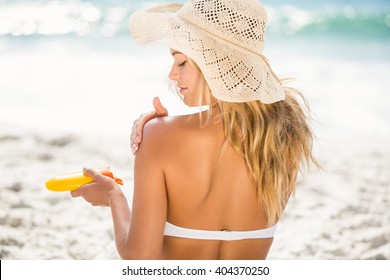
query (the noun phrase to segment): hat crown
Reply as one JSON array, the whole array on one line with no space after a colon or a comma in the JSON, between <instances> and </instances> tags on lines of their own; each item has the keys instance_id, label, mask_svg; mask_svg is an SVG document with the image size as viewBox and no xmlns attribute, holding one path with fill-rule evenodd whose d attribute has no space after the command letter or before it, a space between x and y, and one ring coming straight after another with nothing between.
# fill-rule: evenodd
<instances>
[{"instance_id":1,"label":"hat crown","mask_svg":"<svg viewBox=\"0 0 390 280\"><path fill-rule=\"evenodd\" d=\"M264 46L264 36L267 19L267 15L265 10L260 4L258 0L191 0L184 5L178 12L178 16L183 20L187 21L197 26L205 31L225 40L231 43L250 50L256 53L262 53Z\"/></svg>"}]
</instances>

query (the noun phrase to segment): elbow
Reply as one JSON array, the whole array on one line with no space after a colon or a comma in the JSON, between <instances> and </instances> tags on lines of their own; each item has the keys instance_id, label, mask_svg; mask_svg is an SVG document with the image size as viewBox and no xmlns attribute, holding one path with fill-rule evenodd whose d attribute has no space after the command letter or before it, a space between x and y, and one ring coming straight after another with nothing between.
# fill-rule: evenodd
<instances>
[{"instance_id":1,"label":"elbow","mask_svg":"<svg viewBox=\"0 0 390 280\"><path fill-rule=\"evenodd\" d=\"M144 244L142 245L137 243L131 242L128 239L127 242L121 243L117 241L116 240L116 245L117 251L121 259L126 260L156 260L161 258L162 251L162 247L160 246L153 246L150 244Z\"/></svg>"}]
</instances>

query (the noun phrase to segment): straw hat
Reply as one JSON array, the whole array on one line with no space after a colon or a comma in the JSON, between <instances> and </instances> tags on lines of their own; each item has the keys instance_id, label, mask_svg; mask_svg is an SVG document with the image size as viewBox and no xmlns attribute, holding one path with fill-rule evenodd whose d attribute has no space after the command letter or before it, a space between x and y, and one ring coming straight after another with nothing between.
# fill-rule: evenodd
<instances>
[{"instance_id":1,"label":"straw hat","mask_svg":"<svg viewBox=\"0 0 390 280\"><path fill-rule=\"evenodd\" d=\"M160 5L144 10L138 11L131 15L129 25L131 33L136 42L143 46L158 42L179 51L193 59L201 69L214 97L221 100L231 102L244 102L258 100L267 104L285 99L285 93L278 78L271 69L266 58L262 54L264 43L264 36L267 17L265 10L258 0L192 0L184 4L170 4Z\"/></svg>"}]
</instances>

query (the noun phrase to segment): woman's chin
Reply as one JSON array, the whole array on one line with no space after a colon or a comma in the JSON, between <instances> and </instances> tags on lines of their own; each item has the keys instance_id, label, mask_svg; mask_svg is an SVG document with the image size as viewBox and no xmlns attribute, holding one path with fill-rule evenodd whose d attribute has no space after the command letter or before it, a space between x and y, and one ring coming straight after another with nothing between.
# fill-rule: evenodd
<instances>
[{"instance_id":1,"label":"woman's chin","mask_svg":"<svg viewBox=\"0 0 390 280\"><path fill-rule=\"evenodd\" d=\"M192 102L185 99L187 98L184 98L183 101L186 106L191 107L196 107L200 105L196 104L194 103L196 102Z\"/></svg>"}]
</instances>

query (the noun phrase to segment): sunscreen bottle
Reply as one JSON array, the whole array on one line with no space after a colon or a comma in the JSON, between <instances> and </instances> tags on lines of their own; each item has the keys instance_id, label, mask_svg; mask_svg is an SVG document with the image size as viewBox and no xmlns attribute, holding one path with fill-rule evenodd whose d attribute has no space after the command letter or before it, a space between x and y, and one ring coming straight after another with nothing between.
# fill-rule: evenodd
<instances>
[{"instance_id":1,"label":"sunscreen bottle","mask_svg":"<svg viewBox=\"0 0 390 280\"><path fill-rule=\"evenodd\" d=\"M92 178L83 174L83 172L76 172L57 176L52 178L46 182L46 189L57 192L66 191L71 191L76 189L85 184L93 182ZM123 181L120 179L115 177L108 166L104 168L93 169L97 172L113 179L114 179L117 184L123 185Z\"/></svg>"}]
</instances>

